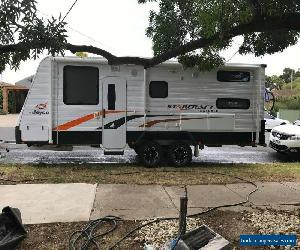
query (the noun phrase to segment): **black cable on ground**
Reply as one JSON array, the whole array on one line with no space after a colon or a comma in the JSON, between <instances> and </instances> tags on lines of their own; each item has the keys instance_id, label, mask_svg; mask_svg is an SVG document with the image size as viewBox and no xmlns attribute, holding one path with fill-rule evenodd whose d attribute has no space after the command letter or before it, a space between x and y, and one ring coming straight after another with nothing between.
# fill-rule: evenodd
<instances>
[{"instance_id":1,"label":"black cable on ground","mask_svg":"<svg viewBox=\"0 0 300 250\"><path fill-rule=\"evenodd\" d=\"M213 211L220 208L223 208L236 206L243 205L249 202L250 198L250 196L258 190L258 188L257 184L251 181L244 179L240 177L234 176L229 174L225 174L216 172L217 173L211 172L206 172L204 173L215 174L226 176L228 176L232 178L238 179L246 183L253 185L256 188L250 192L246 197L246 200L244 201L232 204L222 205L214 207L211 208L203 212L193 214L188 216L189 217L195 217L211 211Z\"/></svg>"},{"instance_id":2,"label":"black cable on ground","mask_svg":"<svg viewBox=\"0 0 300 250\"><path fill-rule=\"evenodd\" d=\"M135 232L147 226L161 221L170 220L178 219L178 217L166 217L162 218L158 218L152 221L150 221L135 228L129 232L122 238L118 241L112 246L108 249L110 250L114 249L116 247L127 238Z\"/></svg>"},{"instance_id":3,"label":"black cable on ground","mask_svg":"<svg viewBox=\"0 0 300 250\"><path fill-rule=\"evenodd\" d=\"M94 245L97 249L101 249L99 244L97 243L96 239L104 236L110 233L116 229L118 225L118 221L121 221L121 218L113 216L105 216L107 217L100 218L96 220L91 221L84 229L73 232L69 239L69 248L70 250L81 249L83 250L87 249L92 245ZM113 226L107 230L99 234L95 235L94 235L97 229L104 223L109 223Z\"/></svg>"},{"instance_id":4,"label":"black cable on ground","mask_svg":"<svg viewBox=\"0 0 300 250\"><path fill-rule=\"evenodd\" d=\"M216 172L206 172L204 173L219 175L228 176L233 178L238 179L246 183L253 185L256 188L250 192L246 197L246 200L238 203L223 205L213 207L205 211L187 216L188 217L193 217L200 216L220 208L231 207L246 204L249 200L251 195L257 191L258 190L258 186L253 182L245 179L227 174L220 173ZM167 218L159 218L155 220L149 222L145 224L139 226L132 230L123 237L112 246L108 249L110 250L114 249L116 247L123 241L135 232L141 229L142 228L147 226L161 221L178 219L178 217L169 217Z\"/></svg>"},{"instance_id":5,"label":"black cable on ground","mask_svg":"<svg viewBox=\"0 0 300 250\"><path fill-rule=\"evenodd\" d=\"M97 220L92 221L82 230L77 231L72 234L69 240L69 250L82 249L87 249L92 243L97 249L101 249L97 242L94 240L97 238L102 237L108 234L117 228L117 222L122 220L120 218L112 216L106 216L108 217L101 218ZM228 176L242 181L252 185L256 188L250 192L246 197L246 200L237 203L231 204L222 205L210 208L208 210L190 215L186 217L195 217L200 216L220 208L223 208L237 206L245 204L249 202L250 196L258 190L258 186L254 182L244 179L240 177L234 176L227 174L215 172L203 172L208 174ZM138 226L129 232L112 246L108 249L112 250L116 248L122 242L134 233L143 228L147 226L161 221L172 220L178 219L178 217L166 217L162 218L158 218ZM98 235L94 236L94 231L104 222L113 222L113 227L109 230L105 231L105 232ZM78 245L80 240L84 240L84 243L79 247L81 248L76 248L76 242ZM178 237L175 247L178 243L181 237Z\"/></svg>"}]
</instances>

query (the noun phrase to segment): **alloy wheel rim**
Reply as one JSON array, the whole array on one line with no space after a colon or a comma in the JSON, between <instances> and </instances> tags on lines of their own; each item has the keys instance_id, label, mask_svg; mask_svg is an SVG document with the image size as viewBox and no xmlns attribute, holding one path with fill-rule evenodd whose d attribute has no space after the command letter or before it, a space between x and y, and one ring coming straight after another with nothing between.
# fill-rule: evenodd
<instances>
[{"instance_id":1,"label":"alloy wheel rim","mask_svg":"<svg viewBox=\"0 0 300 250\"><path fill-rule=\"evenodd\" d=\"M157 147L152 146L151 147L147 147L144 151L143 157L144 155L144 160L149 164L155 164L153 163L157 162L158 158L159 158L159 154L156 148Z\"/></svg>"},{"instance_id":2,"label":"alloy wheel rim","mask_svg":"<svg viewBox=\"0 0 300 250\"><path fill-rule=\"evenodd\" d=\"M188 156L188 152L185 147L179 146L181 147L176 147L174 150L174 158L175 162L179 163L183 163L187 160Z\"/></svg>"}]
</instances>

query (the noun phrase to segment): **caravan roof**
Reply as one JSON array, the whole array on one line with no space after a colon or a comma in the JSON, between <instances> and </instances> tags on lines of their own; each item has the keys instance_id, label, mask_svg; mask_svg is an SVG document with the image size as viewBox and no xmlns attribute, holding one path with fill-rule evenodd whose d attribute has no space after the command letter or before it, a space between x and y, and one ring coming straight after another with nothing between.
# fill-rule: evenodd
<instances>
[{"instance_id":1,"label":"caravan roof","mask_svg":"<svg viewBox=\"0 0 300 250\"><path fill-rule=\"evenodd\" d=\"M102 57L88 57L82 58L73 56L69 56L65 57L60 56L58 57L49 57L56 61L61 62L71 62L75 63L79 62L94 63L103 64L107 64L108 62L108 60ZM237 67L254 68L267 67L267 65L263 64L252 64L234 63L227 63L223 66ZM167 66L182 67L182 63L181 65L177 60L169 60L161 64L158 65L160 66Z\"/></svg>"}]
</instances>

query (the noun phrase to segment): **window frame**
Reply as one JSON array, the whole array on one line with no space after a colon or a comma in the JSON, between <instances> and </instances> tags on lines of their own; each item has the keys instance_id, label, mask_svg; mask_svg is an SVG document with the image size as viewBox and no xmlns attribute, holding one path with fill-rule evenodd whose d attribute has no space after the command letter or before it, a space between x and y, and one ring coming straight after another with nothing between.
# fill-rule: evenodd
<instances>
[{"instance_id":1,"label":"window frame","mask_svg":"<svg viewBox=\"0 0 300 250\"><path fill-rule=\"evenodd\" d=\"M234 70L218 70L217 73L217 81L222 82L228 82L245 83L249 83L251 80L251 73L250 71ZM241 73L245 74L249 74L249 79L247 81L237 80L225 80L220 77L220 74L224 72L226 72L226 73L230 72Z\"/></svg>"},{"instance_id":2,"label":"window frame","mask_svg":"<svg viewBox=\"0 0 300 250\"><path fill-rule=\"evenodd\" d=\"M216 103L217 110L218 109L223 109L240 110L249 110L251 106L251 102L250 99L242 98L217 98ZM221 106L221 108L219 102L221 102L222 101L227 101L231 102L236 101L246 101L247 103L247 108L235 107L227 107Z\"/></svg>"},{"instance_id":3,"label":"window frame","mask_svg":"<svg viewBox=\"0 0 300 250\"><path fill-rule=\"evenodd\" d=\"M86 106L91 105L96 106L94 105L99 105L100 101L99 87L100 83L99 76L99 68L94 66L85 66L69 65L65 65L63 68L63 102L64 104L69 106L82 105ZM92 102L88 103L74 103L66 102L66 98L67 88L68 87L66 83L67 82L65 73L68 68L89 68L96 69L97 71L97 81L96 85L97 101L96 103Z\"/></svg>"},{"instance_id":4,"label":"window frame","mask_svg":"<svg viewBox=\"0 0 300 250\"><path fill-rule=\"evenodd\" d=\"M169 83L166 81L150 81L149 86L149 94L150 98L157 99L164 99L168 98L169 94ZM151 91L151 84L153 84L154 83L164 83L167 88L167 92L166 96L160 97L156 97L154 96L153 98L153 91Z\"/></svg>"}]
</instances>

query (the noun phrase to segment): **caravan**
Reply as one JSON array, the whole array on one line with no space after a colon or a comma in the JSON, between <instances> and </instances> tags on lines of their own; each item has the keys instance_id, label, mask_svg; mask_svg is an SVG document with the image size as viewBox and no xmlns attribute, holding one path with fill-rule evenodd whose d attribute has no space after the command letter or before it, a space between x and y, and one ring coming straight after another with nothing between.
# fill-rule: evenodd
<instances>
[{"instance_id":1,"label":"caravan","mask_svg":"<svg viewBox=\"0 0 300 250\"><path fill-rule=\"evenodd\" d=\"M35 75L16 128L16 142L32 145L102 145L105 154L122 154L127 144L137 152L142 163L148 166L158 165L165 156L173 164L179 166L189 163L192 158L192 146L197 157L199 147L229 145L252 146L265 144L264 131L264 105L265 65L228 64L209 72L200 72L195 69L184 69L181 64L169 61L148 69L134 65L110 65L103 58L47 57L40 64Z\"/></svg>"}]
</instances>

